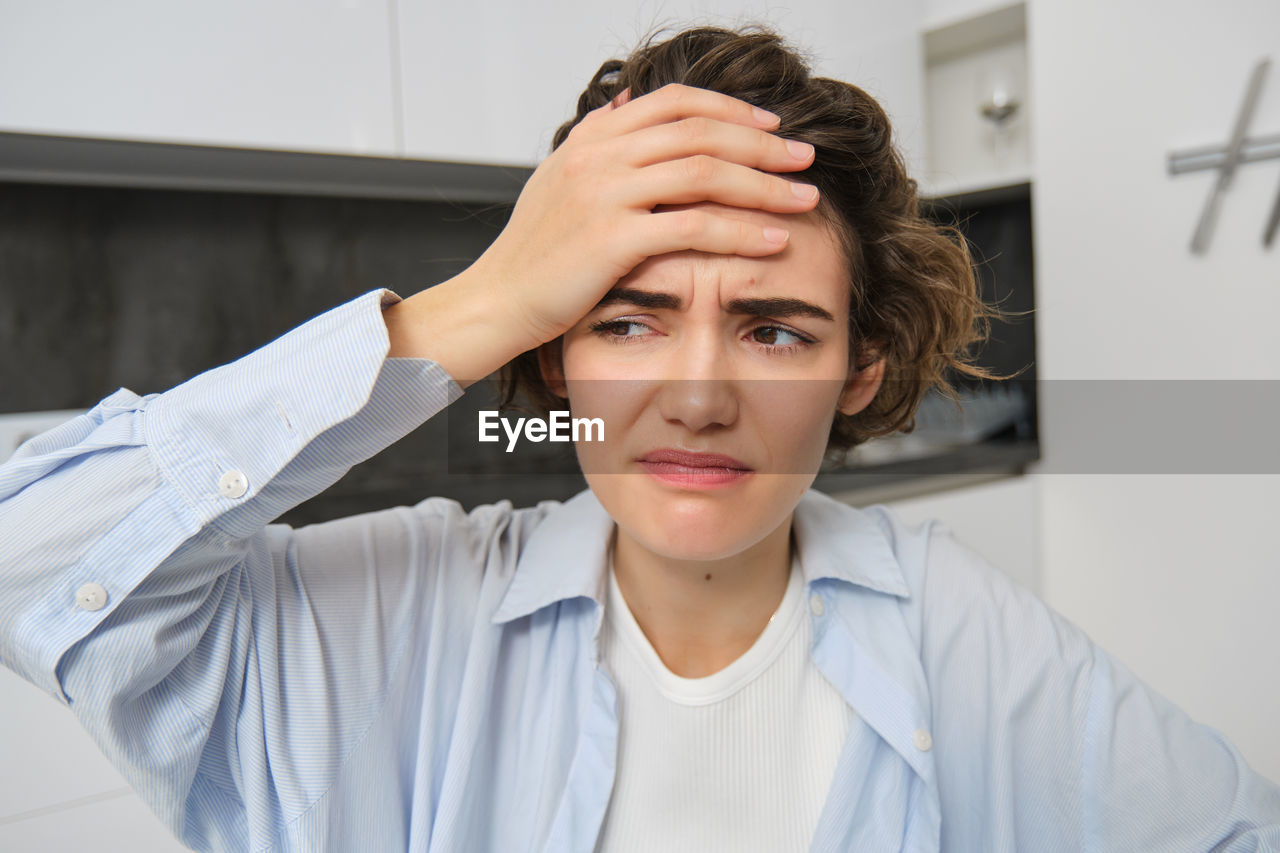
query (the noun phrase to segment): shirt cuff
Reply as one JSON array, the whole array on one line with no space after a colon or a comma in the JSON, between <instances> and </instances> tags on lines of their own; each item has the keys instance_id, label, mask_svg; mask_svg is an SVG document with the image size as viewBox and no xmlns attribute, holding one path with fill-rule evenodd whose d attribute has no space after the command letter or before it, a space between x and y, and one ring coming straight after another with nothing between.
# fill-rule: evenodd
<instances>
[{"instance_id":1,"label":"shirt cuff","mask_svg":"<svg viewBox=\"0 0 1280 853\"><path fill-rule=\"evenodd\" d=\"M390 343L382 311L402 298L388 289L374 289L315 318L236 361L201 374L151 400L143 411L145 435L158 469L195 513L200 524L212 524L234 538L247 537L287 510L324 490L351 468L403 437L462 395L463 390L438 363L427 359L387 359ZM307 464L289 465L305 451Z\"/></svg>"}]
</instances>

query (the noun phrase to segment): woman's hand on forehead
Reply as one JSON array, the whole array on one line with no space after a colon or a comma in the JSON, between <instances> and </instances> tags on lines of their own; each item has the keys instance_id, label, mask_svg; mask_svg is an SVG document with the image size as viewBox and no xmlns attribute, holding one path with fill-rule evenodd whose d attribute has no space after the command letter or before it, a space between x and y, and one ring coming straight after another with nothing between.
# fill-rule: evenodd
<instances>
[{"instance_id":1,"label":"woman's hand on forehead","mask_svg":"<svg viewBox=\"0 0 1280 853\"><path fill-rule=\"evenodd\" d=\"M614 284L648 257L686 250L757 257L772 255L788 246L790 222L817 207L817 188L780 174L806 169L813 161L812 147L776 136L777 118L725 94L672 84L633 100L622 97L589 113L530 177L503 232L466 273L492 310L507 312L528 350L559 336L585 316Z\"/></svg>"},{"instance_id":2,"label":"woman's hand on forehead","mask_svg":"<svg viewBox=\"0 0 1280 853\"><path fill-rule=\"evenodd\" d=\"M688 203L672 204L659 204L654 207L652 213L676 212L689 210L704 211L726 219L753 225L761 228L772 227L787 230L789 238L795 235L790 233L794 228L797 219L816 224L820 221L816 210L803 211L798 213L780 213L772 211L733 206L713 201L697 201ZM747 256L759 256L760 253L753 252Z\"/></svg>"}]
</instances>

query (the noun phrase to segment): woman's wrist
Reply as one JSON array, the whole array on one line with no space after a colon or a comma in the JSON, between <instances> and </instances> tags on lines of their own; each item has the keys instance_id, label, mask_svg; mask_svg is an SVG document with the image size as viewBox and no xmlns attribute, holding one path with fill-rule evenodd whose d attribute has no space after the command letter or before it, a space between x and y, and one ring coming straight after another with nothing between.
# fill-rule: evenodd
<instances>
[{"instance_id":1,"label":"woman's wrist","mask_svg":"<svg viewBox=\"0 0 1280 853\"><path fill-rule=\"evenodd\" d=\"M425 358L439 363L460 386L465 388L489 375L520 354L538 345L510 306L501 303L479 269L474 265L455 277L421 291L383 310L390 343L388 358Z\"/></svg>"}]
</instances>

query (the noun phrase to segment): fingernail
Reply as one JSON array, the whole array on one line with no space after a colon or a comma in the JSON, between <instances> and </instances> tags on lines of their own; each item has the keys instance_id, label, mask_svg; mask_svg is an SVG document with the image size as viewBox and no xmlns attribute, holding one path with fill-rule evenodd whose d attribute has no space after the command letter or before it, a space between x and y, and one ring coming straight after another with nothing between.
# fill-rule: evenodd
<instances>
[{"instance_id":1,"label":"fingernail","mask_svg":"<svg viewBox=\"0 0 1280 853\"><path fill-rule=\"evenodd\" d=\"M754 106L754 115L758 122L765 125L774 125L780 123L780 118L776 114Z\"/></svg>"},{"instance_id":2,"label":"fingernail","mask_svg":"<svg viewBox=\"0 0 1280 853\"><path fill-rule=\"evenodd\" d=\"M767 242L778 244L784 243L788 239L789 233L787 230L771 226L767 226L763 228L763 235Z\"/></svg>"},{"instance_id":3,"label":"fingernail","mask_svg":"<svg viewBox=\"0 0 1280 853\"><path fill-rule=\"evenodd\" d=\"M818 194L818 187L811 185L792 182L792 188L793 194L798 198L805 201L811 201L817 198Z\"/></svg>"},{"instance_id":4,"label":"fingernail","mask_svg":"<svg viewBox=\"0 0 1280 853\"><path fill-rule=\"evenodd\" d=\"M800 160L807 160L813 152L814 147L810 144L794 140L788 140L786 144L789 151L794 158Z\"/></svg>"}]
</instances>

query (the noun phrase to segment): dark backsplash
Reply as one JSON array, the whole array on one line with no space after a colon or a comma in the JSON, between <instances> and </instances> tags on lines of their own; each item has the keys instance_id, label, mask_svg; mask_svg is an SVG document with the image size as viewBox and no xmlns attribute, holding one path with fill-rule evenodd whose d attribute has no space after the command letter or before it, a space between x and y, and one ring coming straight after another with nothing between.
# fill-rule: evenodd
<instances>
[{"instance_id":1,"label":"dark backsplash","mask_svg":"<svg viewBox=\"0 0 1280 853\"><path fill-rule=\"evenodd\" d=\"M1028 383L1034 393L1035 365L1035 314L1022 314L1035 308L1033 264L1032 209L1029 188L1023 188L1011 197L979 203L945 200L925 207L924 212L939 222L959 228L969 244L983 300L1014 316L1006 323L992 323L990 339L980 351L980 364L1000 375L1009 375L1028 367L1018 378Z\"/></svg>"},{"instance_id":2,"label":"dark backsplash","mask_svg":"<svg viewBox=\"0 0 1280 853\"><path fill-rule=\"evenodd\" d=\"M122 386L141 394L166 390L195 375L245 355L317 315L373 288L386 287L405 297L463 271L501 231L511 208L429 202L18 184L0 185L0 412L87 409ZM474 489L471 477L451 489L441 465L446 423L436 418L391 449L356 467L334 487L281 518L295 525Z\"/></svg>"},{"instance_id":3,"label":"dark backsplash","mask_svg":"<svg viewBox=\"0 0 1280 853\"><path fill-rule=\"evenodd\" d=\"M13 184L0 184L0 357L6 365L0 385L0 412L87 408L122 385L140 393L163 391L205 370L244 355L316 315L373 288L387 287L405 296L457 274L476 258L499 232L508 213L439 203Z\"/></svg>"},{"instance_id":4,"label":"dark backsplash","mask_svg":"<svg viewBox=\"0 0 1280 853\"><path fill-rule=\"evenodd\" d=\"M501 231L511 207L430 202L0 183L0 413L89 408L121 386L142 394L166 390L199 373L241 357L317 315L373 288L386 287L405 297L463 271ZM449 424L475 423L464 411L490 407L491 389L480 383L450 410L350 472L332 488L283 515L281 521L299 525L417 501L436 495L456 498L467 508L506 497L519 507L546 498L563 499L586 487L580 475L553 477L511 471L505 476L449 474ZM1013 295L1002 306L1013 311L1031 307L1030 206L1027 199L962 213L964 230L990 262L982 269L987 297ZM995 331L981 362L1007 374L1034 360L1033 321L1029 318Z\"/></svg>"}]
</instances>

